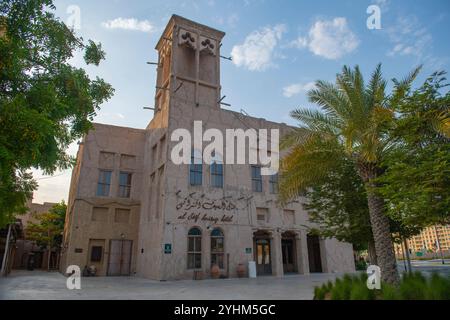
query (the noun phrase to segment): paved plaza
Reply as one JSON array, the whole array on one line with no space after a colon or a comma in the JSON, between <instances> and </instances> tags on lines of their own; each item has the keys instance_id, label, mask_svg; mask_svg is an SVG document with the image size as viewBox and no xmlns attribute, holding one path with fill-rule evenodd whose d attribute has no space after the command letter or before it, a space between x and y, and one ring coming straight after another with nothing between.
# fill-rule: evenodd
<instances>
[{"instance_id":1,"label":"paved plaza","mask_svg":"<svg viewBox=\"0 0 450 320\"><path fill-rule=\"evenodd\" d=\"M82 277L81 282L81 290L67 290L66 285L66 277L57 272L15 270L7 278L0 278L0 299L87 299L131 299L135 300L144 299L169 300L173 299L188 300L224 300L255 299L259 300L270 299L276 299L308 300L313 298L314 287L343 275L337 274L318 273L307 275L301 275L295 274L282 277L265 276L254 279L243 278L223 279L165 281L158 281L135 277ZM450 275L450 260L446 260L444 266L439 259L430 261L412 261L413 271L420 271L429 276L433 272L438 272L443 275ZM400 272L404 273L403 262L399 260L398 264Z\"/></svg>"},{"instance_id":2,"label":"paved plaza","mask_svg":"<svg viewBox=\"0 0 450 320\"><path fill-rule=\"evenodd\" d=\"M14 271L6 278L0 278L0 299L159 299L163 300L178 299L222 300L239 299L312 299L314 287L341 275L335 274L289 275L279 278L270 276L260 277L256 279L228 279L186 280L162 282L135 277L82 277L81 282L81 290L67 290L66 285L66 278L58 272L32 271Z\"/></svg>"}]
</instances>

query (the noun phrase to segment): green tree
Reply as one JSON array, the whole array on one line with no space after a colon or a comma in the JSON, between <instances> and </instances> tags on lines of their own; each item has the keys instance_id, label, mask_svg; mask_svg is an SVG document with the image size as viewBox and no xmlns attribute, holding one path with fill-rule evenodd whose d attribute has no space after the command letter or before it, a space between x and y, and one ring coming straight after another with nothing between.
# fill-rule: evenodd
<instances>
[{"instance_id":1,"label":"green tree","mask_svg":"<svg viewBox=\"0 0 450 320\"><path fill-rule=\"evenodd\" d=\"M303 207L308 211L310 221L317 224L317 233L324 237L334 237L341 241L352 243L355 250L373 249L368 251L371 255L370 260L375 263L376 259L372 233L365 189L360 177L356 173L353 162L345 157L340 158L336 158L335 166L328 173L325 179L311 187L306 193L306 202Z\"/></svg>"},{"instance_id":2,"label":"green tree","mask_svg":"<svg viewBox=\"0 0 450 320\"><path fill-rule=\"evenodd\" d=\"M335 165L330 170L324 179L320 181L310 188L306 193L306 202L303 207L308 211L310 221L318 225L314 231L321 236L326 237L334 237L341 241L352 243L355 250L368 250L369 259L372 264L377 264L375 246L370 222L370 218L366 191L362 180L355 169L355 164L349 159L345 157L335 158ZM390 230L393 241L400 244L403 240L419 233L421 229L419 226L406 224L404 221L389 219Z\"/></svg>"},{"instance_id":3,"label":"green tree","mask_svg":"<svg viewBox=\"0 0 450 320\"><path fill-rule=\"evenodd\" d=\"M59 250L62 243L62 234L64 230L65 217L67 206L64 201L62 201L55 205L47 212L35 216L37 223L29 223L25 231L26 239L36 241L37 245L48 250L48 255L47 268L50 269L50 253L53 248Z\"/></svg>"},{"instance_id":4,"label":"green tree","mask_svg":"<svg viewBox=\"0 0 450 320\"><path fill-rule=\"evenodd\" d=\"M113 88L101 78L91 79L83 69L72 66L68 62L76 51L83 50L86 63L97 65L105 56L100 45L90 41L85 45L79 37L52 13L55 8L51 0L2 0L0 4L0 226L10 222L16 213L25 212L26 199L30 197L37 185L27 170L31 168L38 168L51 175L55 170L68 168L73 164L73 160L66 152L68 145L78 139L92 127L91 122L101 104L113 95Z\"/></svg>"},{"instance_id":5,"label":"green tree","mask_svg":"<svg viewBox=\"0 0 450 320\"><path fill-rule=\"evenodd\" d=\"M300 122L300 127L294 130L283 139L282 148L290 148L287 155L282 159L281 168L280 191L281 201L298 196L299 193L325 177L333 166L336 158L345 155L353 161L366 189L371 227L374 239L378 265L380 266L383 281L393 284L398 284L399 278L390 230L389 219L385 213L383 197L378 193L376 180L382 173L381 162L390 144L387 132L395 115L392 107L408 93L411 84L420 69L416 69L402 81L394 81L393 92L389 95L385 94L386 82L382 76L380 64L372 74L369 82L366 86L358 66L352 69L344 65L342 72L337 75L335 84L324 81L317 81L314 88L307 93L310 102L316 103L322 110L298 109L291 112L291 116Z\"/></svg>"},{"instance_id":6,"label":"green tree","mask_svg":"<svg viewBox=\"0 0 450 320\"><path fill-rule=\"evenodd\" d=\"M444 72L437 72L430 76L423 85L399 102L395 110L397 115L391 135L395 142L393 147L383 161L383 165L386 169L383 175L379 178L380 185L379 190L389 204L387 207L389 215L394 219L403 221L407 225L413 224L425 226L432 224L450 224L450 93L447 89Z\"/></svg>"}]
</instances>

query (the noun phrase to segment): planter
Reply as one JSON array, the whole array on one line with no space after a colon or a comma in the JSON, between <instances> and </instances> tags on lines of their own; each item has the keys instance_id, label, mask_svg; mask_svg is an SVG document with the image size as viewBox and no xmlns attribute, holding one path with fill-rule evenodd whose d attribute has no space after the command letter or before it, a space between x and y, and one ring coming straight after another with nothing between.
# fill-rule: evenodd
<instances>
[{"instance_id":1,"label":"planter","mask_svg":"<svg viewBox=\"0 0 450 320\"><path fill-rule=\"evenodd\" d=\"M237 269L237 276L240 278L242 278L246 276L246 269L244 264L238 264Z\"/></svg>"},{"instance_id":2,"label":"planter","mask_svg":"<svg viewBox=\"0 0 450 320\"><path fill-rule=\"evenodd\" d=\"M218 265L214 264L211 268L211 278L216 279L218 279L220 276L220 269Z\"/></svg>"}]
</instances>

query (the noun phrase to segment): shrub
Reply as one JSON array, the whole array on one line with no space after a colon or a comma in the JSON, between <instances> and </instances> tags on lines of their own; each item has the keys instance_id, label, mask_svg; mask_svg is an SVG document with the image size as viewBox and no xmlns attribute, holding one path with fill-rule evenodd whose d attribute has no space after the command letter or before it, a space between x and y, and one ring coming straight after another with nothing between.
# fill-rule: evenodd
<instances>
[{"instance_id":1,"label":"shrub","mask_svg":"<svg viewBox=\"0 0 450 320\"><path fill-rule=\"evenodd\" d=\"M440 276L436 273L433 273L430 280L427 292L426 293L426 299L435 300L450 300L450 278L445 278Z\"/></svg>"},{"instance_id":2,"label":"shrub","mask_svg":"<svg viewBox=\"0 0 450 320\"><path fill-rule=\"evenodd\" d=\"M404 275L398 287L383 283L380 290L371 290L367 288L367 274L363 273L359 275L344 275L344 277L336 279L334 283L329 281L321 286L314 289L314 299L319 300L329 299L334 300L372 300L376 299L387 300L421 300L425 299L438 300L450 300L450 277L445 277L436 273L428 278L424 277L420 272Z\"/></svg>"},{"instance_id":3,"label":"shrub","mask_svg":"<svg viewBox=\"0 0 450 320\"><path fill-rule=\"evenodd\" d=\"M406 300L424 300L426 295L427 282L424 276L419 272L415 272L413 273L404 275L400 284L399 288L399 292L401 297Z\"/></svg>"},{"instance_id":4,"label":"shrub","mask_svg":"<svg viewBox=\"0 0 450 320\"><path fill-rule=\"evenodd\" d=\"M366 282L356 281L351 289L350 300L373 300L375 297L374 291L367 288Z\"/></svg>"},{"instance_id":5,"label":"shrub","mask_svg":"<svg viewBox=\"0 0 450 320\"><path fill-rule=\"evenodd\" d=\"M383 283L381 287L381 292L380 296L381 296L383 300L398 300L400 299L400 295L397 290L397 288L389 284L385 283Z\"/></svg>"}]
</instances>

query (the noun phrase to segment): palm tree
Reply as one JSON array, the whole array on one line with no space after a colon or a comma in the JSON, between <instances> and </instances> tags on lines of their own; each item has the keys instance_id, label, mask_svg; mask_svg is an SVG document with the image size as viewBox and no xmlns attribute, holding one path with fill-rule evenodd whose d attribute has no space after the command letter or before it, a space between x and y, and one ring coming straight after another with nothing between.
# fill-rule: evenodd
<instances>
[{"instance_id":1,"label":"palm tree","mask_svg":"<svg viewBox=\"0 0 450 320\"><path fill-rule=\"evenodd\" d=\"M307 188L324 179L335 164L335 160L343 156L352 160L365 185L378 265L380 266L383 281L398 285L399 279L389 225L389 220L384 211L384 200L377 192L376 178L382 173L381 161L392 144L387 133L394 117L393 106L406 95L421 67L414 69L407 77L400 81L393 79L393 89L390 95L385 94L386 82L382 76L380 63L371 76L370 82L365 86L359 67L351 68L344 66L341 73L337 75L335 84L324 81L316 81L315 88L306 93L310 102L317 104L321 110L297 109L291 112L291 116L300 122L300 126L284 137L280 148L288 150L281 162L280 189L280 201L285 202L298 196Z\"/></svg>"}]
</instances>

